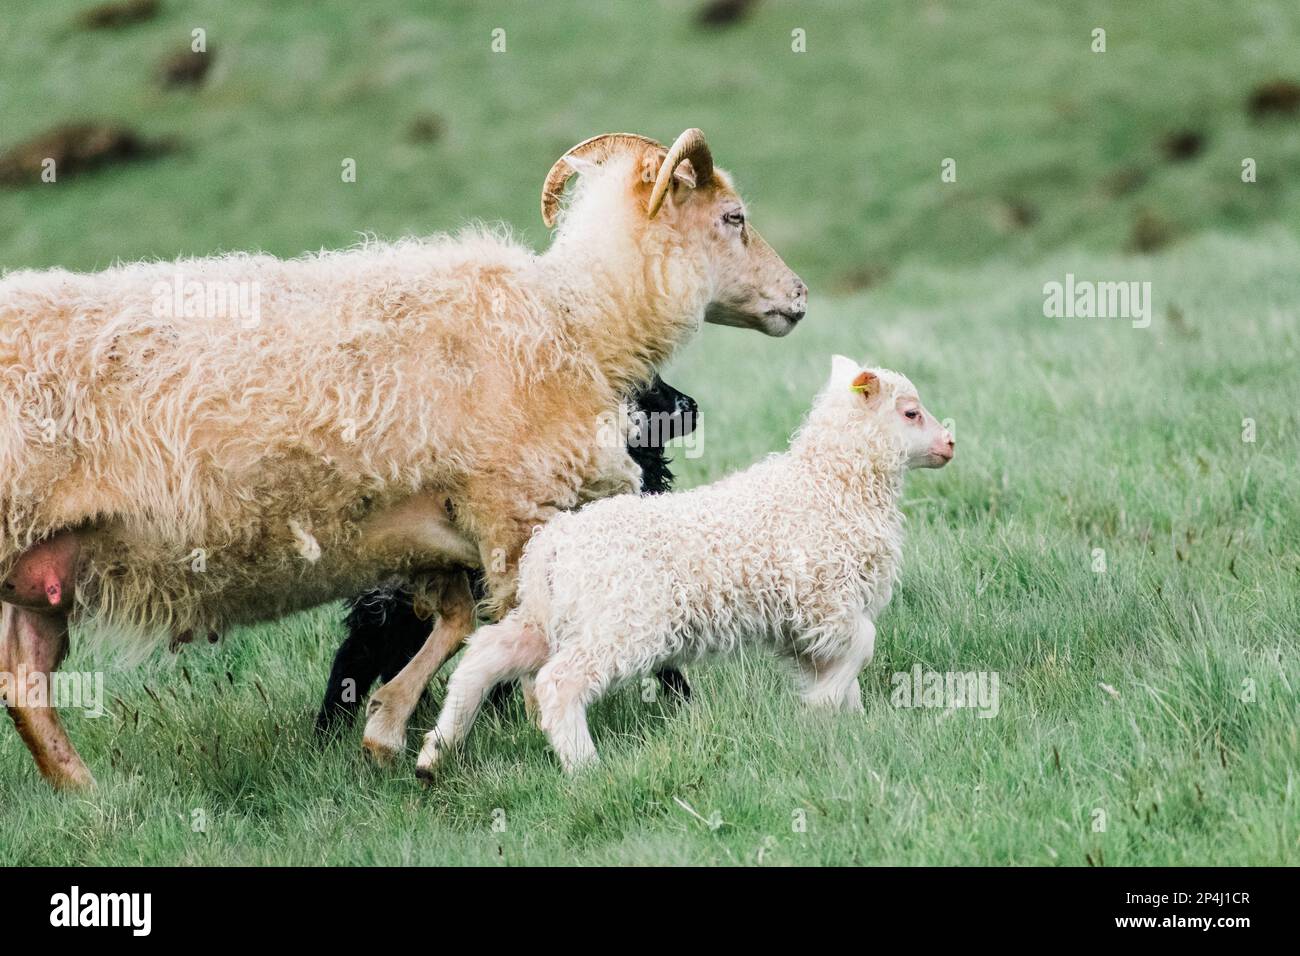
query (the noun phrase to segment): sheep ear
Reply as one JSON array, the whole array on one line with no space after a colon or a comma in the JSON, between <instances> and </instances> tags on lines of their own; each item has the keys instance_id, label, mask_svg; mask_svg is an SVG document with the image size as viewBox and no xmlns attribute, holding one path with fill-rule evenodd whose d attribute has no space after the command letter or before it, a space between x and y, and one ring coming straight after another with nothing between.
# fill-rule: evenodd
<instances>
[{"instance_id":1,"label":"sheep ear","mask_svg":"<svg viewBox=\"0 0 1300 956\"><path fill-rule=\"evenodd\" d=\"M646 154L643 159L640 177L642 183L651 184L655 182L660 167L664 158L662 151L657 152L651 151ZM682 185L695 189L699 180L689 159L682 161L674 172L673 179L673 185Z\"/></svg>"},{"instance_id":2,"label":"sheep ear","mask_svg":"<svg viewBox=\"0 0 1300 956\"><path fill-rule=\"evenodd\" d=\"M597 164L585 158L574 155L566 155L563 159L573 172L577 174L586 174L597 168Z\"/></svg>"},{"instance_id":3,"label":"sheep ear","mask_svg":"<svg viewBox=\"0 0 1300 956\"><path fill-rule=\"evenodd\" d=\"M853 379L850 386L853 391L861 392L866 400L872 400L880 391L880 380L873 372L866 370L861 370Z\"/></svg>"},{"instance_id":4,"label":"sheep ear","mask_svg":"<svg viewBox=\"0 0 1300 956\"><path fill-rule=\"evenodd\" d=\"M861 367L857 363L845 356L837 354L832 356L829 384L847 387L855 375L859 372Z\"/></svg>"},{"instance_id":5,"label":"sheep ear","mask_svg":"<svg viewBox=\"0 0 1300 956\"><path fill-rule=\"evenodd\" d=\"M689 159L685 159L677 168L674 173L674 179L692 188L697 187L697 178L693 167Z\"/></svg>"},{"instance_id":6,"label":"sheep ear","mask_svg":"<svg viewBox=\"0 0 1300 956\"><path fill-rule=\"evenodd\" d=\"M656 179L658 170L667 153L662 149L652 149L646 151L642 157L640 173L640 181L645 184L653 184Z\"/></svg>"}]
</instances>

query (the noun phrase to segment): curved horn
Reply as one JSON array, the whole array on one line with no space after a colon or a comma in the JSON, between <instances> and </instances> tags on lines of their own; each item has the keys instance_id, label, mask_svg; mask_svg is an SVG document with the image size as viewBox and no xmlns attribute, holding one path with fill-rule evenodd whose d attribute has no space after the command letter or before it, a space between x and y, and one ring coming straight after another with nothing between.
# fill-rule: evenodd
<instances>
[{"instance_id":1,"label":"curved horn","mask_svg":"<svg viewBox=\"0 0 1300 956\"><path fill-rule=\"evenodd\" d=\"M570 148L553 165L545 178L541 200L541 208L544 224L550 229L555 223L560 200L566 183L575 171L566 161L571 155L599 164L614 154L632 146L663 148L662 144L647 137L628 133L610 133L594 136Z\"/></svg>"},{"instance_id":2,"label":"curved horn","mask_svg":"<svg viewBox=\"0 0 1300 956\"><path fill-rule=\"evenodd\" d=\"M648 218L653 218L661 207L677 167L685 160L690 160L695 173L697 186L702 186L712 178L713 163L710 151L702 131L696 127L685 131L677 138L660 168L647 208Z\"/></svg>"}]
</instances>

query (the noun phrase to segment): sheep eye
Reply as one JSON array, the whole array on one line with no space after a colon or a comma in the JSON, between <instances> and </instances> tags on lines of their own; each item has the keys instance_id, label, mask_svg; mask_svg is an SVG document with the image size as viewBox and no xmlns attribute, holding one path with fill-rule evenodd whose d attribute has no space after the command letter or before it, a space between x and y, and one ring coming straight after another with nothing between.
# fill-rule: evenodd
<instances>
[{"instance_id":1,"label":"sheep eye","mask_svg":"<svg viewBox=\"0 0 1300 956\"><path fill-rule=\"evenodd\" d=\"M911 409L905 412L905 417L911 420L917 420L920 418L920 414L918 410L914 409Z\"/></svg>"},{"instance_id":2,"label":"sheep eye","mask_svg":"<svg viewBox=\"0 0 1300 956\"><path fill-rule=\"evenodd\" d=\"M740 226L744 224L745 216L743 212L737 211L731 211L723 215L723 221L729 225Z\"/></svg>"}]
</instances>

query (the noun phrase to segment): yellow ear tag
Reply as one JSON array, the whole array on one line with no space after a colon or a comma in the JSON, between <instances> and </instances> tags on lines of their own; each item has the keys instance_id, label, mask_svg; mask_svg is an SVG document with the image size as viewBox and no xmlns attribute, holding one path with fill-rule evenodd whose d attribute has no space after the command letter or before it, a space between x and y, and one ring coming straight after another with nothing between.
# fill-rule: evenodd
<instances>
[{"instance_id":1,"label":"yellow ear tag","mask_svg":"<svg viewBox=\"0 0 1300 956\"><path fill-rule=\"evenodd\" d=\"M873 396L879 389L879 379L871 371L863 370L855 377L850 386L853 391L863 393L869 398Z\"/></svg>"}]
</instances>

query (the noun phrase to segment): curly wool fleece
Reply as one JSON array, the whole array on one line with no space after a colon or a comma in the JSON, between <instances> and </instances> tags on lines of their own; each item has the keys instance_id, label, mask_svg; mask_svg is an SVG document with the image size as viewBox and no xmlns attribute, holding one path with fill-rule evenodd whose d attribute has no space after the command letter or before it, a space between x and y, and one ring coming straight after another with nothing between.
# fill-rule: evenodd
<instances>
[{"instance_id":1,"label":"curly wool fleece","mask_svg":"<svg viewBox=\"0 0 1300 956\"><path fill-rule=\"evenodd\" d=\"M534 534L520 563L519 606L504 622L479 632L449 685L446 705L420 756L419 768L426 773L467 731L482 694L496 681L533 673L539 720L569 770L596 757L585 723L585 708L611 687L664 666L760 643L795 661L810 704L861 709L856 676L874 651L875 620L888 603L900 569L903 521L898 505L905 470L920 465L939 466L951 457L951 435L937 422L913 429L909 402L916 405L918 427L925 417L909 379L885 369L865 370L838 356L831 376L789 449L712 485L672 495L610 498L558 517ZM936 458L925 451L942 443L944 453ZM870 395L855 385L870 381Z\"/></svg>"}]
</instances>

